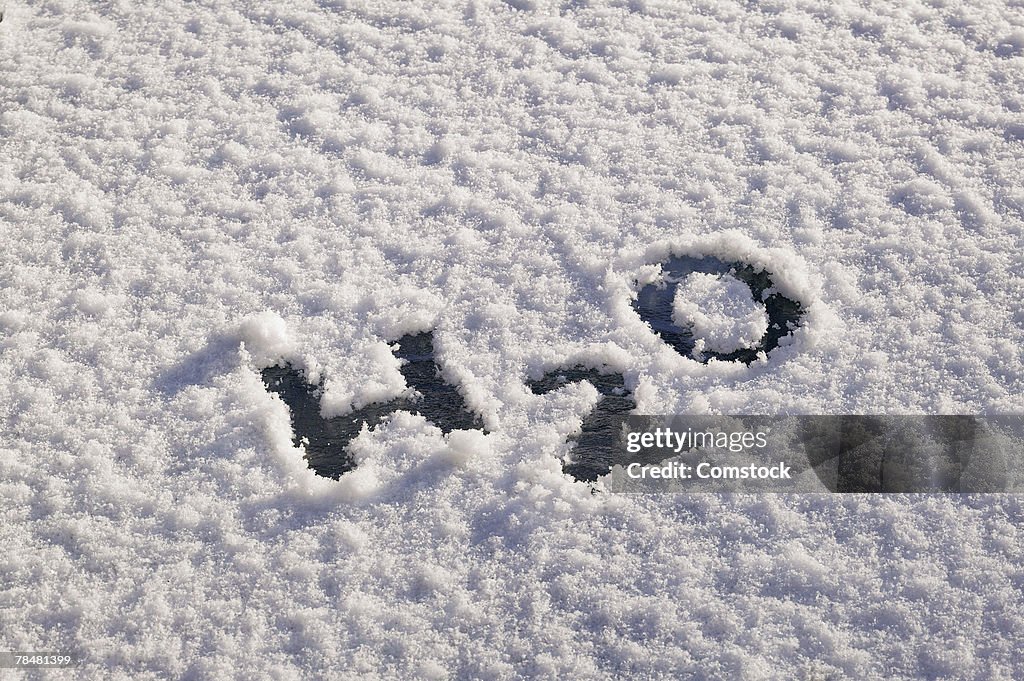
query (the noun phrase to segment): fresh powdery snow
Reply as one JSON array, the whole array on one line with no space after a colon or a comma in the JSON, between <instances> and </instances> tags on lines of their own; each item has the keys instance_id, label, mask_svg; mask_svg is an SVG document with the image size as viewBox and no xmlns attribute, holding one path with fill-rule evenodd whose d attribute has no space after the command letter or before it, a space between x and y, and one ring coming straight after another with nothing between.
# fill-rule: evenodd
<instances>
[{"instance_id":1,"label":"fresh powdery snow","mask_svg":"<svg viewBox=\"0 0 1024 681\"><path fill-rule=\"evenodd\" d=\"M673 321L680 327L690 326L698 344L697 352L705 348L718 352L728 352L756 346L768 329L768 318L762 306L753 299L748 286L729 274L718 276L709 274L693 273L677 287L673 304Z\"/></svg>"},{"instance_id":2,"label":"fresh powdery snow","mask_svg":"<svg viewBox=\"0 0 1024 681\"><path fill-rule=\"evenodd\" d=\"M572 438L600 396L585 380L538 395L526 383L575 364L621 374L641 414L1022 414L1024 399L1024 3L956 2L573 0L190 2L7 0L0 27L0 651L70 651L81 658L75 670L2 671L3 678L198 679L426 678L1011 679L1024 677L1024 506L1019 495L613 494L562 473ZM774 287L805 311L799 326L750 364L680 355L650 330L630 304L669 256L710 257L771 272ZM320 390L322 416L339 416L408 391L393 345L404 335L431 332L439 371L485 426L446 433L421 415L402 410L350 442L355 468L335 480L315 475L293 442L288 407L260 378L265 367L291 365ZM730 274L695 273L680 285L674 312L710 350L750 347L768 324L760 303Z\"/></svg>"}]
</instances>

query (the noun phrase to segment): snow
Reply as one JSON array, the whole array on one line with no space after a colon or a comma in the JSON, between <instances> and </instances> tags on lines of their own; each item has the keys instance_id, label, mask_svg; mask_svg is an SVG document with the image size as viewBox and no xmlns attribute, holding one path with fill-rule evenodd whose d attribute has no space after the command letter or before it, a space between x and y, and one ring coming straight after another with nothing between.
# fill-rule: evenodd
<instances>
[{"instance_id":1,"label":"snow","mask_svg":"<svg viewBox=\"0 0 1024 681\"><path fill-rule=\"evenodd\" d=\"M1 648L82 653L81 678L619 678L1015 678L1024 675L1021 508L1019 496L623 495L597 493L561 473L569 437L598 398L589 384L533 396L525 380L582 361L622 373L642 413L1021 413L1024 408L1024 77L1020 2L803 3L677 2L364 2L360 0L133 4L53 0L7 4L0 27L0 371ZM777 289L806 307L803 325L762 363L701 363L671 350L632 311L631 297L669 255L706 255L770 270ZM442 432L422 417L404 412L352 441L357 468L336 481L315 476L292 443L287 407L261 384L259 369L284 359L323 387L322 413L338 414L405 389L390 343L434 329L438 363L489 431Z\"/></svg>"},{"instance_id":2,"label":"snow","mask_svg":"<svg viewBox=\"0 0 1024 681\"><path fill-rule=\"evenodd\" d=\"M250 317L240 324L238 333L240 350L248 351L250 360L259 368L276 365L287 360L292 352L292 342L289 337L285 321L277 314L271 311L267 311Z\"/></svg>"},{"instance_id":3,"label":"snow","mask_svg":"<svg viewBox=\"0 0 1024 681\"><path fill-rule=\"evenodd\" d=\"M673 305L673 322L680 327L691 327L700 347L719 352L729 352L737 349L754 347L768 330L768 319L763 307L751 298L750 290L747 285L728 274L720 276L698 273L688 276L677 289Z\"/></svg>"}]
</instances>

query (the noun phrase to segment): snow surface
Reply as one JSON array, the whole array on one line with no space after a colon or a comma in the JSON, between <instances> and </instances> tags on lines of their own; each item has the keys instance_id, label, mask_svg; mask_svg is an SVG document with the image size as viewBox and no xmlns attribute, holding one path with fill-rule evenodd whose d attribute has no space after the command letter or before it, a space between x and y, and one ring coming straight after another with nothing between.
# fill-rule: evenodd
<instances>
[{"instance_id":1,"label":"snow surface","mask_svg":"<svg viewBox=\"0 0 1024 681\"><path fill-rule=\"evenodd\" d=\"M536 397L523 381L554 367L603 362L625 375L643 413L1022 413L1024 405L1024 9L1021 2L738 2L723 0L384 2L143 2L9 1L0 28L0 320L0 542L0 641L9 650L79 650L85 666L45 678L615 678L619 677L1008 679L1024 677L1024 509L1018 496L620 496L593 493L560 472L567 441L598 396L586 383ZM629 297L669 253L706 254L769 268L780 290L806 306L805 324L764 362L703 364L672 352L632 312ZM460 387L490 433L442 433L409 413L352 442L358 468L337 482L315 476L292 445L286 406L262 387L259 369L287 360L324 385L323 413L341 413L405 388L387 343L433 327L445 380Z\"/></svg>"},{"instance_id":2,"label":"snow surface","mask_svg":"<svg viewBox=\"0 0 1024 681\"><path fill-rule=\"evenodd\" d=\"M763 306L752 298L749 286L729 274L721 276L694 272L677 287L673 304L673 322L680 327L689 327L697 340L695 351L699 354L703 349L726 353L743 348L756 347L768 329L768 317Z\"/></svg>"}]
</instances>

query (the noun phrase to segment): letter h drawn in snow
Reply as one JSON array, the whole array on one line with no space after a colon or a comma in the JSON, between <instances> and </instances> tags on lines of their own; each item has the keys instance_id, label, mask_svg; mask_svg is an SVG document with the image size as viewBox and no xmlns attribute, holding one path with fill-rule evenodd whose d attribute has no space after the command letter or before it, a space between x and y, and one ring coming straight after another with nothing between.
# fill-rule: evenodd
<instances>
[{"instance_id":1,"label":"letter h drawn in snow","mask_svg":"<svg viewBox=\"0 0 1024 681\"><path fill-rule=\"evenodd\" d=\"M307 383L299 371L289 366L276 366L263 369L262 378L268 389L278 394L290 409L295 447L305 446L307 463L319 475L336 479L356 466L347 450L348 445L360 432L364 423L373 427L399 410L419 413L445 433L458 429L483 429L481 418L469 411L462 396L455 387L445 382L435 361L433 332L406 335L399 339L395 355L404 361L400 369L410 391L405 396L370 404L346 414L328 419L321 418L319 410L319 389Z\"/></svg>"}]
</instances>

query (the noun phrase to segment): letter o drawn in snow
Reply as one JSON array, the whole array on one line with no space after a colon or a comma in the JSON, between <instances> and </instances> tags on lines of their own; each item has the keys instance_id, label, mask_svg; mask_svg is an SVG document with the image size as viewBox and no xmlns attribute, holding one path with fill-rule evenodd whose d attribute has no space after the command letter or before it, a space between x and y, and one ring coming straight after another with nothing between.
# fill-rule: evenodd
<instances>
[{"instance_id":1,"label":"letter o drawn in snow","mask_svg":"<svg viewBox=\"0 0 1024 681\"><path fill-rule=\"evenodd\" d=\"M802 305L775 290L770 274L745 263L723 261L714 257L673 256L661 265L665 275L658 281L647 284L640 289L632 305L642 320L667 344L679 354L706 363L713 359L748 364L754 362L762 352L766 355L779 346L781 340L799 325L804 313ZM734 333L739 346L729 349L721 348L698 337L695 332L705 325L705 313L686 301L677 301L677 294L692 275L704 275L742 282L749 290L751 302L763 306L767 323L759 339L753 338L750 332L757 327L755 316L728 330ZM719 310L719 325L722 310ZM680 315L688 310L692 313Z\"/></svg>"}]
</instances>

